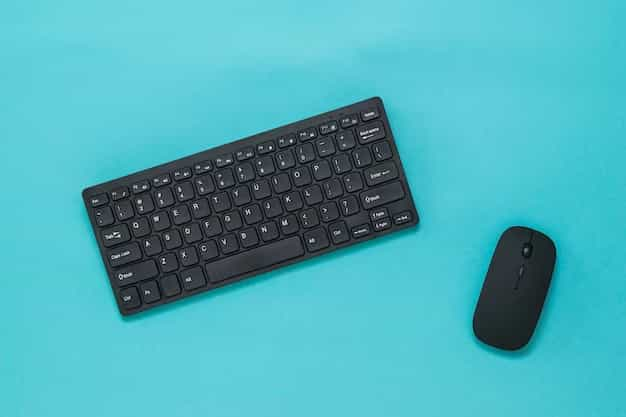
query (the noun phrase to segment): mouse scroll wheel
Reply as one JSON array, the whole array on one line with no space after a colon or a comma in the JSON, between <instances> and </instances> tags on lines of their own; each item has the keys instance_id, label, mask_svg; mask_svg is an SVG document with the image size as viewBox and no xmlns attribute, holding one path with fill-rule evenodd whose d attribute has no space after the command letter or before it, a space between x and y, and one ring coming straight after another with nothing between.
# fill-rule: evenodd
<instances>
[{"instance_id":1,"label":"mouse scroll wheel","mask_svg":"<svg viewBox=\"0 0 626 417\"><path fill-rule=\"evenodd\" d=\"M528 258L531 256L533 247L532 246L530 243L525 243L522 249L522 256L526 258Z\"/></svg>"}]
</instances>

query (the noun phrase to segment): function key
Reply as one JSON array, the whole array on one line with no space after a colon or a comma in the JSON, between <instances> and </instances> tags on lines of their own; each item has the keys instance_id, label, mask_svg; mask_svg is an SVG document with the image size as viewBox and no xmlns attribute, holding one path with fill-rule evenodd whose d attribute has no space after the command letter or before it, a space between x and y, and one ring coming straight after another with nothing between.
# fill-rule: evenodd
<instances>
[{"instance_id":1,"label":"function key","mask_svg":"<svg viewBox=\"0 0 626 417\"><path fill-rule=\"evenodd\" d=\"M146 180L142 181L132 184L131 188L134 194L138 194L139 193L144 192L150 189L150 183Z\"/></svg>"},{"instance_id":2,"label":"function key","mask_svg":"<svg viewBox=\"0 0 626 417\"><path fill-rule=\"evenodd\" d=\"M316 137L317 135L316 129L313 127L306 129L298 133L298 137L301 142L307 141Z\"/></svg>"},{"instance_id":3,"label":"function key","mask_svg":"<svg viewBox=\"0 0 626 417\"><path fill-rule=\"evenodd\" d=\"M106 193L104 193L91 197L90 200L91 207L98 207L107 204L109 200Z\"/></svg>"},{"instance_id":4,"label":"function key","mask_svg":"<svg viewBox=\"0 0 626 417\"><path fill-rule=\"evenodd\" d=\"M274 151L275 149L275 145L273 141L268 141L257 145L257 151L259 155L263 155Z\"/></svg>"},{"instance_id":5,"label":"function key","mask_svg":"<svg viewBox=\"0 0 626 417\"><path fill-rule=\"evenodd\" d=\"M170 175L166 173L158 176L152 179L152 182L153 186L157 188L163 186L167 185L171 183L171 179Z\"/></svg>"},{"instance_id":6,"label":"function key","mask_svg":"<svg viewBox=\"0 0 626 417\"><path fill-rule=\"evenodd\" d=\"M412 216L411 212L407 211L394 215L393 218L394 224L399 225L401 225L409 222L412 220Z\"/></svg>"},{"instance_id":7,"label":"function key","mask_svg":"<svg viewBox=\"0 0 626 417\"><path fill-rule=\"evenodd\" d=\"M360 113L361 114L361 118L364 122L378 118L380 116L378 110L375 108L370 108Z\"/></svg>"},{"instance_id":8,"label":"function key","mask_svg":"<svg viewBox=\"0 0 626 417\"><path fill-rule=\"evenodd\" d=\"M347 128L357 124L358 123L358 119L356 114L351 114L340 119L340 124L343 129Z\"/></svg>"},{"instance_id":9,"label":"function key","mask_svg":"<svg viewBox=\"0 0 626 417\"><path fill-rule=\"evenodd\" d=\"M184 180L190 178L192 175L191 168L187 167L185 167L174 171L173 174L175 180L178 181Z\"/></svg>"},{"instance_id":10,"label":"function key","mask_svg":"<svg viewBox=\"0 0 626 417\"><path fill-rule=\"evenodd\" d=\"M278 140L278 144L279 148L284 148L290 146L295 145L297 141L295 135L291 134L280 138Z\"/></svg>"},{"instance_id":11,"label":"function key","mask_svg":"<svg viewBox=\"0 0 626 417\"><path fill-rule=\"evenodd\" d=\"M128 188L125 187L121 187L111 191L111 196L113 201L117 201L121 199L125 198L129 196L129 192Z\"/></svg>"},{"instance_id":12,"label":"function key","mask_svg":"<svg viewBox=\"0 0 626 417\"><path fill-rule=\"evenodd\" d=\"M241 150L236 153L236 157L238 161L242 161L247 160L254 157L255 153L254 154L254 150L252 147L248 147Z\"/></svg>"},{"instance_id":13,"label":"function key","mask_svg":"<svg viewBox=\"0 0 626 417\"><path fill-rule=\"evenodd\" d=\"M328 122L320 125L319 127L319 131L321 135L325 135L331 133L332 133L338 130L338 126L336 121L330 121Z\"/></svg>"},{"instance_id":14,"label":"function key","mask_svg":"<svg viewBox=\"0 0 626 417\"><path fill-rule=\"evenodd\" d=\"M210 160L207 160L196 163L194 166L194 172L197 174L202 174L207 172L211 170L212 168L212 164Z\"/></svg>"},{"instance_id":15,"label":"function key","mask_svg":"<svg viewBox=\"0 0 626 417\"><path fill-rule=\"evenodd\" d=\"M224 167L229 165L233 163L233 158L232 154L224 154L219 156L215 159L215 163L218 168Z\"/></svg>"}]
</instances>

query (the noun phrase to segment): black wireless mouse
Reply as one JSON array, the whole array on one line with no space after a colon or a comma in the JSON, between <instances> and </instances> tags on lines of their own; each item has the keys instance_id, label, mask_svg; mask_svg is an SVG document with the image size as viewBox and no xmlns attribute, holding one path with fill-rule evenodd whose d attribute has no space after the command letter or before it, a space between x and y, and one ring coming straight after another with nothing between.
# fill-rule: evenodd
<instances>
[{"instance_id":1,"label":"black wireless mouse","mask_svg":"<svg viewBox=\"0 0 626 417\"><path fill-rule=\"evenodd\" d=\"M515 226L508 229L501 236L494 252L477 304L473 320L473 329L477 338L488 345L507 350L517 350L526 345L532 337L537 323L550 285L556 258L556 249L552 240L541 232L524 227Z\"/></svg>"}]
</instances>

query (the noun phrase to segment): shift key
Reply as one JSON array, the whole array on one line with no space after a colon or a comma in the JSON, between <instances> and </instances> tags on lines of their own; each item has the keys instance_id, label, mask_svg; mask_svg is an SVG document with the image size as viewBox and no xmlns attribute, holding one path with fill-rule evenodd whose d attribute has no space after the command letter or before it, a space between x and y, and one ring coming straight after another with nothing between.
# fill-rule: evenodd
<instances>
[{"instance_id":1,"label":"shift key","mask_svg":"<svg viewBox=\"0 0 626 417\"><path fill-rule=\"evenodd\" d=\"M365 210L367 210L402 199L405 195L403 188L400 182L394 182L389 184L375 188L370 189L360 194L361 202Z\"/></svg>"},{"instance_id":2,"label":"shift key","mask_svg":"<svg viewBox=\"0 0 626 417\"><path fill-rule=\"evenodd\" d=\"M154 260L150 260L124 267L116 271L114 275L114 280L117 286L122 286L138 282L147 279L152 278L158 275L158 271Z\"/></svg>"}]
</instances>

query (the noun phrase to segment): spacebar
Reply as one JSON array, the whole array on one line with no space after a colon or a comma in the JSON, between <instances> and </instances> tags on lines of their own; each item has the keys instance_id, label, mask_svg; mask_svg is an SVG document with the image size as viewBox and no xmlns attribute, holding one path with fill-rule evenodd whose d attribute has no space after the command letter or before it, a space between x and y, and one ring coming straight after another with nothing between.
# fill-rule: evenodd
<instances>
[{"instance_id":1,"label":"spacebar","mask_svg":"<svg viewBox=\"0 0 626 417\"><path fill-rule=\"evenodd\" d=\"M300 256L304 254L304 248L298 235L290 238L259 247L248 251L213 262L206 264L205 268L209 279L213 283L219 282L231 278L253 271L262 269L281 262Z\"/></svg>"}]
</instances>

